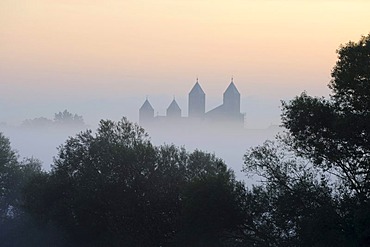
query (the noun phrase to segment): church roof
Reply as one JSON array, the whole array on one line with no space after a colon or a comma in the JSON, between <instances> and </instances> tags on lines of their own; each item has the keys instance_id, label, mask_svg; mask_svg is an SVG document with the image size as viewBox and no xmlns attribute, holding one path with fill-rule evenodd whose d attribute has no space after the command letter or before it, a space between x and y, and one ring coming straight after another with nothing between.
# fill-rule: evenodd
<instances>
[{"instance_id":1,"label":"church roof","mask_svg":"<svg viewBox=\"0 0 370 247\"><path fill-rule=\"evenodd\" d=\"M140 110L153 110L154 112L154 109L148 100L147 98L141 107Z\"/></svg>"},{"instance_id":2,"label":"church roof","mask_svg":"<svg viewBox=\"0 0 370 247\"><path fill-rule=\"evenodd\" d=\"M191 90L189 94L190 95L198 94L199 95L205 95L204 91L203 90L198 82L198 80Z\"/></svg>"},{"instance_id":3,"label":"church roof","mask_svg":"<svg viewBox=\"0 0 370 247\"><path fill-rule=\"evenodd\" d=\"M167 109L167 110L172 111L181 111L181 110L175 99L173 99L173 100Z\"/></svg>"},{"instance_id":4,"label":"church roof","mask_svg":"<svg viewBox=\"0 0 370 247\"><path fill-rule=\"evenodd\" d=\"M207 116L213 116L218 114L219 115L224 113L225 112L224 105L221 105L211 110L206 113Z\"/></svg>"},{"instance_id":5,"label":"church roof","mask_svg":"<svg viewBox=\"0 0 370 247\"><path fill-rule=\"evenodd\" d=\"M233 82L232 80L228 87L224 93L225 94L240 94L238 90Z\"/></svg>"}]
</instances>

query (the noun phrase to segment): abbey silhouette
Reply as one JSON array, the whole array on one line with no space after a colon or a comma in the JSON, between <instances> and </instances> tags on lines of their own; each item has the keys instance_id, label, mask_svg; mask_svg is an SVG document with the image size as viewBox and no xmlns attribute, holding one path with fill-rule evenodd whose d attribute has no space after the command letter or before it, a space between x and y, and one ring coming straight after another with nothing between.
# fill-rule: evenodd
<instances>
[{"instance_id":1,"label":"abbey silhouette","mask_svg":"<svg viewBox=\"0 0 370 247\"><path fill-rule=\"evenodd\" d=\"M181 117L181 109L174 98L166 110L166 116L154 116L154 109L147 98L139 110L139 120L140 124L145 126L158 124L175 123L195 123L218 124L231 124L243 127L244 125L244 116L240 111L240 94L235 85L232 78L229 85L223 95L223 104L207 112L205 110L206 96L197 79L195 84L189 93L188 98L188 117Z\"/></svg>"}]
</instances>

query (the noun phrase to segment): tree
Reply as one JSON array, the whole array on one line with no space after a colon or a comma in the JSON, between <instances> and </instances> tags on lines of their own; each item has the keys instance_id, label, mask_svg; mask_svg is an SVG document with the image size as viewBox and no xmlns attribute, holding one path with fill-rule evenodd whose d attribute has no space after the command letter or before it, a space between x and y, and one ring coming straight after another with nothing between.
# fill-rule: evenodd
<instances>
[{"instance_id":1,"label":"tree","mask_svg":"<svg viewBox=\"0 0 370 247\"><path fill-rule=\"evenodd\" d=\"M49 193L55 213L49 217L59 225L78 243L92 245L99 245L108 240L114 244L121 244L138 245L160 240L151 239L153 233L144 226L155 227L149 210L145 211L143 209L155 196L150 195L150 184L144 184L143 180L155 170L155 150L140 127L134 125L124 119L116 123L109 121L101 121L95 137L89 130L67 140L66 144L60 148L50 179L51 187L55 193Z\"/></svg>"},{"instance_id":2,"label":"tree","mask_svg":"<svg viewBox=\"0 0 370 247\"><path fill-rule=\"evenodd\" d=\"M31 119L27 119L22 122L22 127L28 127L32 128L37 127L46 128L44 127L49 127L53 124L52 120L48 119L44 117L39 117L37 118Z\"/></svg>"},{"instance_id":3,"label":"tree","mask_svg":"<svg viewBox=\"0 0 370 247\"><path fill-rule=\"evenodd\" d=\"M62 112L55 113L54 119L54 123L58 124L71 125L84 125L84 121L82 116L75 114L74 115L68 111L66 110L65 110Z\"/></svg>"},{"instance_id":4,"label":"tree","mask_svg":"<svg viewBox=\"0 0 370 247\"><path fill-rule=\"evenodd\" d=\"M282 122L284 127L288 130L289 139L288 144L301 156L310 159L317 166L329 171L337 176L351 192L359 196L360 201L367 201L370 196L370 110L370 35L361 38L359 42L349 42L338 50L338 60L332 72L332 79L329 85L333 92L329 100L322 98L312 97L304 93L289 102L283 102Z\"/></svg>"},{"instance_id":5,"label":"tree","mask_svg":"<svg viewBox=\"0 0 370 247\"><path fill-rule=\"evenodd\" d=\"M233 171L227 168L226 164L221 160L210 154L196 150L189 155L185 173L187 182L182 188L181 199L181 214L179 223L181 226L174 239L173 246L236 246L239 228L244 222L243 205L245 197L245 188L243 183L236 181Z\"/></svg>"},{"instance_id":6,"label":"tree","mask_svg":"<svg viewBox=\"0 0 370 247\"><path fill-rule=\"evenodd\" d=\"M41 172L41 164L39 160L33 158L29 158L22 161L18 161L19 158L17 154L11 147L9 139L5 137L0 132L0 222L2 222L16 218L21 213L22 197L22 191L26 184L32 176Z\"/></svg>"},{"instance_id":7,"label":"tree","mask_svg":"<svg viewBox=\"0 0 370 247\"><path fill-rule=\"evenodd\" d=\"M71 127L78 127L85 126L85 124L82 116L75 114L73 114L66 110L62 111L64 112L59 112L54 114L54 118L53 120L43 117L39 117L32 119L27 119L23 121L21 125L22 127L31 128L47 128L55 126L60 127L60 126Z\"/></svg>"},{"instance_id":8,"label":"tree","mask_svg":"<svg viewBox=\"0 0 370 247\"><path fill-rule=\"evenodd\" d=\"M223 162L213 156L197 150L189 154L185 149L172 146L153 146L143 129L124 118L120 121L102 120L96 133L88 130L68 139L65 144L61 146L50 175L36 177L25 194L25 208L39 222L55 226L65 233L64 241L69 241L78 246L101 246L109 242L111 246L159 246L170 245L181 233L186 232L192 227L184 223L190 218L195 218L194 214L199 215L199 211L187 209L202 208L201 214L207 214L206 205L216 210L218 205L223 205L227 213L232 211L226 207L235 194L233 172L228 170ZM196 194L191 188L203 188L209 188L199 194L206 197L209 191L215 195L212 200L192 200ZM217 223L217 233L221 233L225 229L231 229L231 221ZM218 195L222 195L222 204L215 204ZM211 217L224 217L213 213ZM217 218L208 222L217 222Z\"/></svg>"},{"instance_id":9,"label":"tree","mask_svg":"<svg viewBox=\"0 0 370 247\"><path fill-rule=\"evenodd\" d=\"M17 203L17 198L19 186L18 185L18 179L20 175L20 171L16 153L11 148L9 139L5 137L0 132L0 222L3 222L9 218L11 219L13 210Z\"/></svg>"},{"instance_id":10,"label":"tree","mask_svg":"<svg viewBox=\"0 0 370 247\"><path fill-rule=\"evenodd\" d=\"M33 238L42 239L45 232L40 232L36 234L37 230L24 211L24 203L23 192L28 185L29 182L36 176L42 174L40 161L33 158L24 159L23 161L18 161L19 158L17 154L11 147L9 139L5 137L0 132L0 239L1 245L5 247L10 246L30 246L30 240Z\"/></svg>"},{"instance_id":11,"label":"tree","mask_svg":"<svg viewBox=\"0 0 370 247\"><path fill-rule=\"evenodd\" d=\"M248 190L245 210L247 219L245 223L243 241L253 246L369 246L370 242L369 226L370 222L369 198L370 194L370 128L368 124L370 119L370 34L356 42L349 42L338 50L338 61L332 72L332 79L329 85L333 92L329 99L308 96L305 92L288 102L283 102L282 122L287 132L276 139L276 143L268 142L247 152L244 158L245 162L244 171L249 175L254 174L262 178L262 183Z\"/></svg>"},{"instance_id":12,"label":"tree","mask_svg":"<svg viewBox=\"0 0 370 247\"><path fill-rule=\"evenodd\" d=\"M251 149L244 156L245 163L244 170L248 175L258 175L262 182L248 191L245 209L247 217L244 227L244 242L254 246L351 246L353 238L342 236L346 229L343 219L339 213L339 205L333 193L328 176L323 171L312 166L307 160L296 157L281 139L276 142L268 141L262 145Z\"/></svg>"}]
</instances>

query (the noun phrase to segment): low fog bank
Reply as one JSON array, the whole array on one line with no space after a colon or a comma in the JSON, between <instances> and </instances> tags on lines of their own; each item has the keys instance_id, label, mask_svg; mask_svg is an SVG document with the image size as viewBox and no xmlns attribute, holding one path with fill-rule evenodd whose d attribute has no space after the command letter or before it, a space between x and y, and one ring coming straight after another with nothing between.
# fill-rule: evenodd
<instances>
[{"instance_id":1,"label":"low fog bank","mask_svg":"<svg viewBox=\"0 0 370 247\"><path fill-rule=\"evenodd\" d=\"M264 129L249 129L231 126L195 125L188 126L172 124L157 126L143 126L154 145L173 144L177 146L183 147L190 151L197 149L213 153L218 157L224 160L228 166L234 170L238 179L246 180L245 174L241 172L243 162L243 156L247 149L261 144L268 139L273 139L276 135L281 130L278 126L274 125ZM53 157L57 156L58 152L57 148L64 143L70 136L74 136L81 131L88 129L96 130L97 126L72 126L66 125L30 127L1 125L0 130L4 135L10 139L13 148L18 151L21 158L32 157L41 160L44 170L50 170L53 163Z\"/></svg>"},{"instance_id":2,"label":"low fog bank","mask_svg":"<svg viewBox=\"0 0 370 247\"><path fill-rule=\"evenodd\" d=\"M39 159L42 163L42 167L46 170L50 170L53 162L53 158L58 154L57 148L67 140L69 136L74 136L81 131L87 128L86 126L64 126L42 127L32 127L10 126L1 126L0 130L4 135L10 139L11 144L12 148L16 150L21 158L32 157Z\"/></svg>"},{"instance_id":3,"label":"low fog bank","mask_svg":"<svg viewBox=\"0 0 370 247\"><path fill-rule=\"evenodd\" d=\"M172 144L185 147L187 151L192 151L196 149L213 153L218 157L224 160L227 165L234 170L238 179L247 180L243 172L241 172L243 164L243 156L247 149L261 144L268 139L272 140L280 132L282 132L282 128L276 125L271 125L270 127L263 129L249 129L226 125L224 126L205 125L201 126L194 125L190 126L178 125L164 125L160 127L156 126L144 126L152 141L155 145Z\"/></svg>"}]
</instances>

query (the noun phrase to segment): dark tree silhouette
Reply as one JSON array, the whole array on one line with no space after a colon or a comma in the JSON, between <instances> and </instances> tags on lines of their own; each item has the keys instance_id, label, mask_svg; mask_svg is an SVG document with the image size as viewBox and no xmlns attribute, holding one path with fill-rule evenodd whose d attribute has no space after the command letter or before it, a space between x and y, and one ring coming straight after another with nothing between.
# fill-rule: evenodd
<instances>
[{"instance_id":1,"label":"dark tree silhouette","mask_svg":"<svg viewBox=\"0 0 370 247\"><path fill-rule=\"evenodd\" d=\"M1 246L7 247L16 246L33 246L31 239L32 239L41 244L41 240L45 232L38 232L39 229L35 226L24 211L24 202L23 193L26 188L28 188L28 183L36 176L42 174L40 162L37 159L31 158L20 161L16 152L11 148L9 140L0 133L0 240Z\"/></svg>"},{"instance_id":2,"label":"dark tree silhouette","mask_svg":"<svg viewBox=\"0 0 370 247\"><path fill-rule=\"evenodd\" d=\"M20 169L17 156L15 152L11 148L9 139L5 137L0 132L0 221L2 222L11 217L13 208L17 205L17 199L16 194L18 194L18 178L20 175Z\"/></svg>"},{"instance_id":3,"label":"dark tree silhouette","mask_svg":"<svg viewBox=\"0 0 370 247\"><path fill-rule=\"evenodd\" d=\"M58 124L71 125L84 125L84 121L82 116L75 114L73 114L66 110L65 110L62 112L55 113L54 119L54 123Z\"/></svg>"},{"instance_id":4,"label":"dark tree silhouette","mask_svg":"<svg viewBox=\"0 0 370 247\"><path fill-rule=\"evenodd\" d=\"M185 150L170 146L156 147L152 145L143 129L124 118L120 121L102 120L95 135L89 130L70 138L61 146L52 171L49 176L37 178L25 195L27 211L39 221L55 226L65 233L64 241L71 241L77 246L101 246L107 243L111 246L158 246L171 245L190 232L195 226L187 223L194 220L198 223L205 224L204 220L213 227L204 228L197 238L200 241L219 241L227 237L225 233L243 221L236 217L237 205L240 200L233 197L239 196L237 189L243 193L242 185L235 182L233 174L222 161L209 154L197 150L189 154ZM204 191L198 190L204 187Z\"/></svg>"},{"instance_id":5,"label":"dark tree silhouette","mask_svg":"<svg viewBox=\"0 0 370 247\"><path fill-rule=\"evenodd\" d=\"M298 154L312 160L316 166L329 170L341 179L351 191L361 197L362 201L367 201L370 196L370 110L370 34L357 42L349 42L338 50L338 60L332 72L333 78L329 86L334 91L329 100L309 96L304 93L289 102L283 102L282 125L287 128L289 135L289 143Z\"/></svg>"},{"instance_id":6,"label":"dark tree silhouette","mask_svg":"<svg viewBox=\"0 0 370 247\"><path fill-rule=\"evenodd\" d=\"M245 231L244 241L254 246L351 246L353 238L343 236L344 229L341 215L339 211L339 202L335 197L327 174L321 170L314 167L307 160L296 157L287 147L285 143L281 140L276 142L267 141L263 145L250 149L244 156L245 163L244 170L248 175L258 175L262 184L253 186L247 195Z\"/></svg>"},{"instance_id":7,"label":"dark tree silhouette","mask_svg":"<svg viewBox=\"0 0 370 247\"><path fill-rule=\"evenodd\" d=\"M369 126L370 112L370 34L357 42L349 42L338 50L338 61L332 72L332 80L329 86L333 91L329 99L308 96L305 92L288 102L283 102L282 122L287 131L277 139L278 146L270 141L246 152L244 171L249 174L256 174L263 178L263 185L256 186L247 193L245 234L244 241L256 246L370 246L370 212L369 208L370 184L370 130Z\"/></svg>"}]
</instances>

